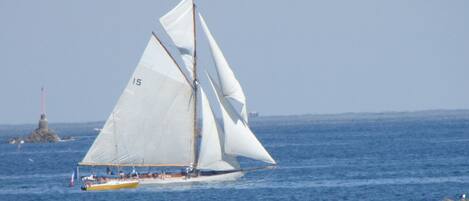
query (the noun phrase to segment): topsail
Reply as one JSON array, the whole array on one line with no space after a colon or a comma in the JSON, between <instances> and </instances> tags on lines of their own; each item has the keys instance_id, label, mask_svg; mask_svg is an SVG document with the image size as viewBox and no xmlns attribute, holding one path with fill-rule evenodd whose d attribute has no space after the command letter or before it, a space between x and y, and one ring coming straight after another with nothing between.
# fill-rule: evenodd
<instances>
[{"instance_id":1,"label":"topsail","mask_svg":"<svg viewBox=\"0 0 469 201\"><path fill-rule=\"evenodd\" d=\"M163 27L174 43L178 49L181 55L185 65L189 72L192 78L193 77L192 72L193 74L195 51L195 32L194 9L193 0L182 0L176 7L159 19Z\"/></svg>"}]
</instances>

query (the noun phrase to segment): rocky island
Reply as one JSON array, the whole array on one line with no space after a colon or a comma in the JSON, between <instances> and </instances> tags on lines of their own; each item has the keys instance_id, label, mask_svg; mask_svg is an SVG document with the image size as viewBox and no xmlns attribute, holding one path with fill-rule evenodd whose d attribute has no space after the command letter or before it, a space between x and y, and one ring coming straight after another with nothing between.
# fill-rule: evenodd
<instances>
[{"instance_id":1,"label":"rocky island","mask_svg":"<svg viewBox=\"0 0 469 201\"><path fill-rule=\"evenodd\" d=\"M41 114L41 117L39 121L38 128L33 131L30 135L23 137L15 137L10 139L9 142L10 144L27 143L53 143L58 142L61 140L59 136L51 129L48 128L48 122L46 118L45 114Z\"/></svg>"},{"instance_id":2,"label":"rocky island","mask_svg":"<svg viewBox=\"0 0 469 201\"><path fill-rule=\"evenodd\" d=\"M41 88L41 108L42 112L40 116L40 119L38 124L38 128L33 131L30 135L22 137L16 137L9 139L8 143L12 144L33 143L53 143L58 142L61 140L59 136L51 129L49 129L48 125L48 121L46 117L45 110L45 95L44 88Z\"/></svg>"}]
</instances>

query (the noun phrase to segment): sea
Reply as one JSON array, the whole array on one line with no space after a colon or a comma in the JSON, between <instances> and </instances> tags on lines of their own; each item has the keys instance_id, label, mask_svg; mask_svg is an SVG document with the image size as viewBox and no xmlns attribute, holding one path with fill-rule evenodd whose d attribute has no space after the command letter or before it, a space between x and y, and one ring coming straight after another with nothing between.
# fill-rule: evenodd
<instances>
[{"instance_id":1,"label":"sea","mask_svg":"<svg viewBox=\"0 0 469 201\"><path fill-rule=\"evenodd\" d=\"M67 201L72 200L195 200L199 201L210 200L359 200L429 200L457 200L463 193L469 193L469 110L433 110L431 111L367 113L352 113L321 115L263 116L249 119L253 131L278 164L274 169L249 172L239 180L226 182L160 185L121 190L97 192L88 192L80 190L80 184L76 182L74 187L69 186L71 177L76 164L82 159L98 133L94 128L100 128L104 122L76 123L51 123L49 126L62 136L73 136L76 140L50 144L24 144L20 147L5 143L10 137L28 134L35 128L36 124L20 125L0 125L0 201L55 200ZM248 159L241 159L242 167L255 167L265 165ZM79 170L83 176L93 171L106 171L99 168L84 167ZM49 118L53 119L52 113Z\"/></svg>"}]
</instances>

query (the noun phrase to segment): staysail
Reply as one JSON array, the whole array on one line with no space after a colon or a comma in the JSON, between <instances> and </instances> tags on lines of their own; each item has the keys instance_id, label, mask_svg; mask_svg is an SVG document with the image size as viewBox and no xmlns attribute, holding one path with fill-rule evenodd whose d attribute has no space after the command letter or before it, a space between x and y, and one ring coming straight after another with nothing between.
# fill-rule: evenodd
<instances>
[{"instance_id":1,"label":"staysail","mask_svg":"<svg viewBox=\"0 0 469 201\"><path fill-rule=\"evenodd\" d=\"M202 88L200 88L201 98L202 128L201 132L202 136L200 150L198 165L198 169L220 170L227 170L238 169L239 165L234 157L231 157L225 154L223 150L223 140L224 136L222 131L217 123L212 110L210 104L206 95Z\"/></svg>"},{"instance_id":2,"label":"staysail","mask_svg":"<svg viewBox=\"0 0 469 201\"><path fill-rule=\"evenodd\" d=\"M224 131L225 135L224 144L224 149L225 153L232 155L238 156L242 156L266 162L267 163L275 164L276 163L270 155L265 149L252 132L246 123L242 119L242 117L230 106L228 101L224 99L221 95L222 91L220 87L215 83L209 75L209 80L214 90L217 95L217 99L219 103L221 108L224 125Z\"/></svg>"},{"instance_id":3,"label":"staysail","mask_svg":"<svg viewBox=\"0 0 469 201\"><path fill-rule=\"evenodd\" d=\"M179 4L165 15L160 18L160 22L165 30L172 40L178 49L181 55L185 65L189 72L192 78L193 74L195 51L195 30L194 7L193 0L182 0Z\"/></svg>"},{"instance_id":4,"label":"staysail","mask_svg":"<svg viewBox=\"0 0 469 201\"><path fill-rule=\"evenodd\" d=\"M218 77L221 92L221 96L225 99L229 100L231 99L238 102L241 106L241 111L237 111L246 123L248 122L247 108L246 103L246 98L239 82L236 78L221 50L211 33L207 26L205 20L199 12L199 16L203 29L208 40L212 55L215 65ZM231 103L233 102L228 101L232 108L237 108Z\"/></svg>"},{"instance_id":5,"label":"staysail","mask_svg":"<svg viewBox=\"0 0 469 201\"><path fill-rule=\"evenodd\" d=\"M193 88L156 36L152 36L131 78L106 123L81 163L81 165L106 165L129 166L189 166L194 162L192 146L193 142L193 117L194 107L192 95Z\"/></svg>"}]
</instances>

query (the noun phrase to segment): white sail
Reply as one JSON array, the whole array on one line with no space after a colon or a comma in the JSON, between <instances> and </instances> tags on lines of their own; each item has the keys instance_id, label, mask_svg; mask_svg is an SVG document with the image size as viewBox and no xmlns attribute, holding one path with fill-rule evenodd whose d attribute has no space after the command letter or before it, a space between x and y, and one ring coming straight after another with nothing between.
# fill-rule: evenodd
<instances>
[{"instance_id":1,"label":"white sail","mask_svg":"<svg viewBox=\"0 0 469 201\"><path fill-rule=\"evenodd\" d=\"M232 155L238 156L242 156L262 161L269 163L274 164L276 163L270 155L265 149L252 132L246 123L242 119L239 115L227 101L221 97L221 88L217 84L213 82L213 80L209 75L209 80L214 90L217 95L217 99L220 105L223 117L225 138L224 141L224 149L225 153Z\"/></svg>"},{"instance_id":2,"label":"white sail","mask_svg":"<svg viewBox=\"0 0 469 201\"><path fill-rule=\"evenodd\" d=\"M248 120L246 105L246 98L240 84L236 78L221 50L211 33L207 26L205 20L199 12L199 17L204 31L209 43L213 59L215 64L222 96L225 99L230 98L238 102L242 105L241 111L237 111L246 123ZM234 105L230 103L233 108Z\"/></svg>"},{"instance_id":3,"label":"white sail","mask_svg":"<svg viewBox=\"0 0 469 201\"><path fill-rule=\"evenodd\" d=\"M192 78L194 64L195 44L195 25L193 9L194 9L193 0L182 0L179 4L160 19L161 24L176 46L181 54L185 65L189 72Z\"/></svg>"},{"instance_id":4,"label":"white sail","mask_svg":"<svg viewBox=\"0 0 469 201\"><path fill-rule=\"evenodd\" d=\"M222 170L231 170L239 168L239 165L234 157L225 156L223 152L222 145L223 132L219 127L214 115L207 97L201 86L200 91L201 95L202 111L202 128L201 132L202 136L200 147L200 151L197 169Z\"/></svg>"},{"instance_id":5,"label":"white sail","mask_svg":"<svg viewBox=\"0 0 469 201\"><path fill-rule=\"evenodd\" d=\"M150 166L154 165L169 166L188 166L194 161L192 148L193 140L193 118L194 104L191 96L193 91L191 86L178 67L156 37L152 36L131 78L106 123L81 163L85 165L109 165Z\"/></svg>"}]
</instances>

